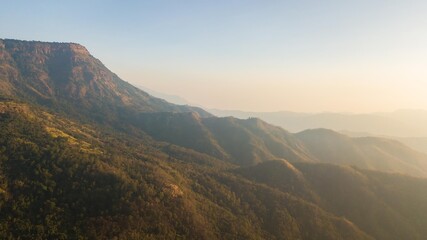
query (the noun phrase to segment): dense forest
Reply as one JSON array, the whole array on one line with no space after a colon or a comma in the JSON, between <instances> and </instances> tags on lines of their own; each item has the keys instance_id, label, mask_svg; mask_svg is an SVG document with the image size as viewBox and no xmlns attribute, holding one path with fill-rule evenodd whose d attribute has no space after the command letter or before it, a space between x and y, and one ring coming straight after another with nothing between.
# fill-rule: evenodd
<instances>
[{"instance_id":1,"label":"dense forest","mask_svg":"<svg viewBox=\"0 0 427 240\"><path fill-rule=\"evenodd\" d=\"M107 69L83 47L77 44L30 42L11 40L0 40L0 51L0 166L0 239L423 239L427 234L427 178L427 157L397 142L379 138L355 139L327 130L315 130L293 134L257 119L217 118L199 108L175 105L153 97L123 81Z\"/></svg>"}]
</instances>

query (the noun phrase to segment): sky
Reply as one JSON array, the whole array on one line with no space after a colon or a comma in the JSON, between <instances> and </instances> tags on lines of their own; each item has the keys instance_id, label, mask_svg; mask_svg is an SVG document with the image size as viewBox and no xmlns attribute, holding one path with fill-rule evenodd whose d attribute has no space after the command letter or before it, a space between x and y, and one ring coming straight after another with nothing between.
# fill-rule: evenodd
<instances>
[{"instance_id":1,"label":"sky","mask_svg":"<svg viewBox=\"0 0 427 240\"><path fill-rule=\"evenodd\" d=\"M360 0L354 1L332 0L319 1L297 0L290 1L260 0L189 0L115 1L111 0L59 1L48 0L32 1L15 0L11 1L0 1L0 38L80 43L124 80L162 93L178 95L197 105L209 108L255 111L340 112L366 112L389 111L406 108L427 109L427 0Z\"/></svg>"}]
</instances>

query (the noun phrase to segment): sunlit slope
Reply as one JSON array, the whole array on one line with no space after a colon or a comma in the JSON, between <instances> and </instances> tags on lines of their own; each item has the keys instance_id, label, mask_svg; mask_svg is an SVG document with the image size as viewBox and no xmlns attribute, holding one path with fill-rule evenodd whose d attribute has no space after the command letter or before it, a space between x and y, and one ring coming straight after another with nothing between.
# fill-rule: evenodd
<instances>
[{"instance_id":1,"label":"sunlit slope","mask_svg":"<svg viewBox=\"0 0 427 240\"><path fill-rule=\"evenodd\" d=\"M86 48L78 44L72 43L53 43L0 39L0 87L0 95L16 98L27 101L31 101L63 112L73 116L97 118L98 121L121 118L125 114L132 115L136 112L161 112L165 111L176 112L197 112L203 116L211 116L208 113L198 108L171 104L161 99L153 97L141 90L122 80L88 52Z\"/></svg>"},{"instance_id":2,"label":"sunlit slope","mask_svg":"<svg viewBox=\"0 0 427 240\"><path fill-rule=\"evenodd\" d=\"M97 127L88 125L84 126L33 106L9 101L0 103L0 211L0 237L6 239L162 239L171 239L178 236L187 239L372 239L357 226L342 217L335 216L300 196L250 181L230 171L234 166L209 156L176 146L137 139Z\"/></svg>"}]
</instances>

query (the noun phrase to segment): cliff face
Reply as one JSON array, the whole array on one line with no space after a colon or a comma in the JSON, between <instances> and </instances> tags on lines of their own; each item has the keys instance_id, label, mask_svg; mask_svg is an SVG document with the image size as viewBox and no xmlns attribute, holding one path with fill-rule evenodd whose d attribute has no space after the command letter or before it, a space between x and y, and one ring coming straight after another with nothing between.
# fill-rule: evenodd
<instances>
[{"instance_id":1,"label":"cliff face","mask_svg":"<svg viewBox=\"0 0 427 240\"><path fill-rule=\"evenodd\" d=\"M7 80L16 88L24 89L26 93L33 97L49 99L62 98L68 98L79 99L89 97L117 97L123 103L129 103L130 96L123 96L127 89L118 89L118 84L120 79L103 66L101 62L90 55L88 51L81 45L70 43L51 43L29 42L10 40L3 40L1 46L1 53L3 70L8 70L7 79L1 80Z\"/></svg>"},{"instance_id":2,"label":"cliff face","mask_svg":"<svg viewBox=\"0 0 427 240\"><path fill-rule=\"evenodd\" d=\"M79 107L95 108L99 109L103 106L112 106L120 108L129 108L135 111L152 112L162 111L189 112L193 111L205 116L211 115L200 109L174 105L153 97L122 80L108 69L97 59L93 57L85 47L74 43L52 43L11 40L0 40L0 83L2 95L22 98L26 100L30 99L41 104L57 104L61 102L74 103Z\"/></svg>"}]
</instances>

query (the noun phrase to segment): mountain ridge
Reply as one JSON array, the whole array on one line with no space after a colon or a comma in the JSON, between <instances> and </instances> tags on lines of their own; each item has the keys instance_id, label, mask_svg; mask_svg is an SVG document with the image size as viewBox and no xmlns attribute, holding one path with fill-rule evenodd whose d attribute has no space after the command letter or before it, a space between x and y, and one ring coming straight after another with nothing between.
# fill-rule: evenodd
<instances>
[{"instance_id":1,"label":"mountain ridge","mask_svg":"<svg viewBox=\"0 0 427 240\"><path fill-rule=\"evenodd\" d=\"M85 47L74 43L59 43L31 42L15 40L0 40L2 46L0 55L4 74L0 83L8 87L0 92L4 95L11 95L26 100L33 100L42 105L54 106L68 104L68 107L78 108L82 105L93 110L108 111L112 105L119 109L125 109L139 112L168 111L188 112L193 110L203 116L212 116L202 109L171 104L161 99L155 98L141 90L122 80L115 74L110 71L97 59L92 56ZM98 101L101 97L103 102Z\"/></svg>"},{"instance_id":2,"label":"mountain ridge","mask_svg":"<svg viewBox=\"0 0 427 240\"><path fill-rule=\"evenodd\" d=\"M244 120L233 118L217 118L202 109L171 104L163 100L155 98L124 81L105 67L102 62L90 55L86 48L78 44L33 42L13 40L1 40L4 46L0 50L0 84L11 85L11 89L16 92L12 97L39 105L77 119L113 128L121 129L129 134L148 135L158 141L164 141L211 155L222 160L245 166L270 160L283 159L293 162L325 162L341 164L355 164L356 166L385 171L399 171L410 174L427 175L427 171L419 163L423 156L407 151L399 155L399 159L387 149L377 144L381 151L373 152L367 157L355 151L346 152L342 151L340 155L328 157L317 157L321 152L309 150L310 143L293 134L255 118ZM368 164L377 158L386 164ZM331 135L329 140L340 143ZM349 144L347 149L358 148ZM8 91L0 90L6 96ZM341 142L347 140L341 137Z\"/></svg>"},{"instance_id":3,"label":"mountain ridge","mask_svg":"<svg viewBox=\"0 0 427 240\"><path fill-rule=\"evenodd\" d=\"M282 127L292 132L299 132L307 129L318 128L326 128L338 131L363 132L367 132L373 135L396 137L423 137L427 136L427 130L423 124L427 118L427 111L408 110L402 111L398 111L387 113L362 113L360 114L327 112L311 113L294 112L288 111L266 112L251 112L228 110L209 109L213 114L221 117L232 116L243 118L254 117L260 118L268 122Z\"/></svg>"},{"instance_id":4,"label":"mountain ridge","mask_svg":"<svg viewBox=\"0 0 427 240\"><path fill-rule=\"evenodd\" d=\"M404 146L388 140L373 138L353 139L330 130L315 130L294 134L258 119L217 118L201 109L169 104L132 87L105 68L100 61L84 53L76 57L62 51L41 54L29 45L38 43L12 41L6 50L0 48L0 83L11 88L1 88L0 115L0 237L7 239L271 239L422 239L427 233L426 178L403 175L414 172L395 163L404 163L421 171L425 157ZM389 169L378 166L366 171L367 166L347 166L356 163L372 163L377 158L390 164ZM402 173L379 172L389 170Z\"/></svg>"}]
</instances>

